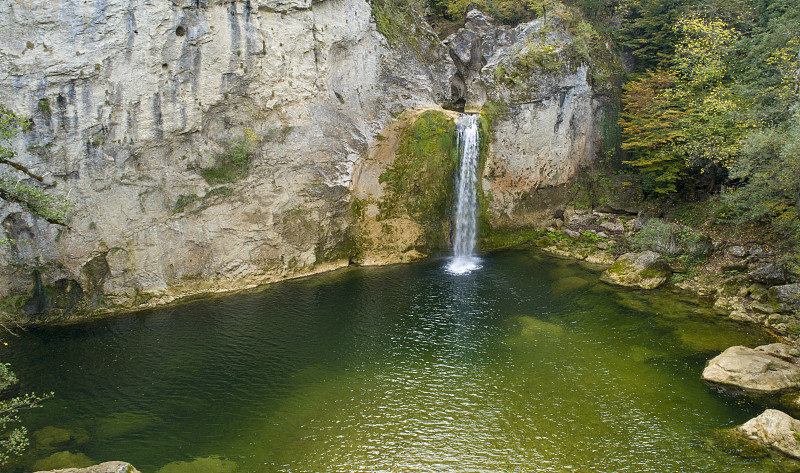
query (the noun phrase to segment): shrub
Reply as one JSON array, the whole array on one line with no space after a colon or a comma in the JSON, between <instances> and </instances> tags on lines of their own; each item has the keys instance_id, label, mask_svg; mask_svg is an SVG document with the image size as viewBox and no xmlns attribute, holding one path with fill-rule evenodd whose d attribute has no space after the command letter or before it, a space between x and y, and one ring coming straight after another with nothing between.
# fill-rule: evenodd
<instances>
[{"instance_id":1,"label":"shrub","mask_svg":"<svg viewBox=\"0 0 800 473\"><path fill-rule=\"evenodd\" d=\"M234 182L247 176L250 171L250 167L252 160L255 139L249 134L248 137L238 142L233 143L229 143L229 150L214 157L212 166L200 170L201 176L205 179L208 184L213 185Z\"/></svg>"}]
</instances>

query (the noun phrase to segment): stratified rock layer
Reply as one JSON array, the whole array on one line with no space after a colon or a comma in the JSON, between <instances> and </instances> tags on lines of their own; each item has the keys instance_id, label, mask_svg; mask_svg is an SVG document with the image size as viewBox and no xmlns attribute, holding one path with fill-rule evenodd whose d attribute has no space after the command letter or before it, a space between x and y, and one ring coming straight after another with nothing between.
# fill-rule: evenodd
<instances>
[{"instance_id":1,"label":"stratified rock layer","mask_svg":"<svg viewBox=\"0 0 800 473\"><path fill-rule=\"evenodd\" d=\"M69 197L78 207L69 230L42 222L17 205L0 201L1 236L17 243L0 249L0 297L27 295L11 304L21 320L41 322L99 311L152 306L193 294L239 289L278 279L322 271L361 261L388 262L414 260L442 242L417 219L372 220L366 231L354 216L355 169L370 166L370 152L384 137L379 134L406 111L433 108L460 98L475 112L488 100L507 104L507 112L490 117L495 129L483 181L488 216L495 225L534 223L564 202L563 189L597 152L599 105L587 81L588 60L521 78L522 95L498 81L497 68L511 66L520 55L545 44L564 49L571 41L555 19L534 21L512 29L496 25L475 9L469 12L465 29L446 46L417 18L391 43L377 29L372 5L364 0L288 0L133 2L0 2L0 103L31 119L32 127L13 142L19 161L45 178L48 191ZM213 178L213 171L227 159L240 158L234 177ZM363 245L362 231L369 235L396 234L399 240ZM353 255L358 248L374 248L375 255Z\"/></svg>"},{"instance_id":2,"label":"stratified rock layer","mask_svg":"<svg viewBox=\"0 0 800 473\"><path fill-rule=\"evenodd\" d=\"M0 102L32 120L33 127L14 143L19 159L38 174L45 174L50 191L68 196L78 207L70 230L46 224L13 205L0 201L0 218L6 235L19 243L0 252L0 297L41 291L23 309L29 318L42 319L56 308L61 316L103 308L112 309L163 303L188 294L240 288L288 276L315 272L347 264L351 212L349 187L355 162L364 157L371 139L404 110L441 103L448 97L447 81L453 68L444 46L428 31L417 29L414 40L429 45L424 56L400 45L392 47L376 29L370 4L363 0L214 1L134 2L116 0L100 2L0 2L0 91ZM234 182L206 182L202 176L224 153L242 144L251 147L252 160Z\"/></svg>"}]
</instances>

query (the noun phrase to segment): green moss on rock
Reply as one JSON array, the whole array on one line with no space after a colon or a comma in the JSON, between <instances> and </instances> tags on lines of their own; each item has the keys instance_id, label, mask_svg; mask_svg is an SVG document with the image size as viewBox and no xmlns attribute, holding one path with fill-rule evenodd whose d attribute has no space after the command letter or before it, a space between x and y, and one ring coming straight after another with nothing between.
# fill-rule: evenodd
<instances>
[{"instance_id":1,"label":"green moss on rock","mask_svg":"<svg viewBox=\"0 0 800 473\"><path fill-rule=\"evenodd\" d=\"M458 159L455 125L446 114L438 111L426 111L410 126L403 130L399 138L394 162L379 178L385 189L384 199L379 204L379 219L397 218L407 215L423 227L427 244L436 247L445 245L447 238L445 230L451 208L454 185L453 177Z\"/></svg>"}]
</instances>

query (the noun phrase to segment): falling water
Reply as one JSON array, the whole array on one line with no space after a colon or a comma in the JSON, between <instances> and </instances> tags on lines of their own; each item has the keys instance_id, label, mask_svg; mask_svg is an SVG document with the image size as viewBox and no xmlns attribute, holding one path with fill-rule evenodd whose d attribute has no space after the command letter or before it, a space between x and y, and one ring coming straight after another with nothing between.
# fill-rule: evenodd
<instances>
[{"instance_id":1,"label":"falling water","mask_svg":"<svg viewBox=\"0 0 800 473\"><path fill-rule=\"evenodd\" d=\"M454 252L453 258L447 267L448 271L455 274L464 274L479 268L479 259L474 253L476 244L477 226L477 171L480 146L477 115L461 115L457 122L457 133L461 157L460 171L457 183L457 200L455 217Z\"/></svg>"}]
</instances>

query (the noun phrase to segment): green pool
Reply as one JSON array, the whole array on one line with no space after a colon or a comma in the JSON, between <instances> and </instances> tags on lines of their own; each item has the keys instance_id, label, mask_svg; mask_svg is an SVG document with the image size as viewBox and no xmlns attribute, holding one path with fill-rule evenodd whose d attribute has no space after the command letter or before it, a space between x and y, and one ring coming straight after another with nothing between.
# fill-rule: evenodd
<instances>
[{"instance_id":1,"label":"green pool","mask_svg":"<svg viewBox=\"0 0 800 473\"><path fill-rule=\"evenodd\" d=\"M752 327L732 323L697 302L675 293L624 290L599 282L596 270L529 251L506 251L482 257L481 270L457 277L444 271L446 260L381 268L354 268L272 285L257 291L76 325L28 330L19 338L4 335L3 361L11 362L26 391L55 392L55 398L24 416L34 442L17 470L61 466L65 462L129 461L144 473L209 472L764 472L793 471L776 459L740 457L718 440L718 432L759 414L761 407L728 400L708 390L698 379L706 360L732 344L755 346L772 340Z\"/></svg>"}]
</instances>

